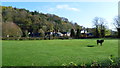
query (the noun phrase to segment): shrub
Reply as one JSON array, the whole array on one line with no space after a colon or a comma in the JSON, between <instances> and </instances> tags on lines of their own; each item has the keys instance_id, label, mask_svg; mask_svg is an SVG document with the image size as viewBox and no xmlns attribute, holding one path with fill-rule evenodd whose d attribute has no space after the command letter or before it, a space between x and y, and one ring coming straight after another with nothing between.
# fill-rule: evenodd
<instances>
[{"instance_id":1,"label":"shrub","mask_svg":"<svg viewBox=\"0 0 120 68\"><path fill-rule=\"evenodd\" d=\"M18 27L15 23L11 22L5 22L7 23L2 23L2 36L5 37L21 37L22 35L22 31L19 26Z\"/></svg>"}]
</instances>

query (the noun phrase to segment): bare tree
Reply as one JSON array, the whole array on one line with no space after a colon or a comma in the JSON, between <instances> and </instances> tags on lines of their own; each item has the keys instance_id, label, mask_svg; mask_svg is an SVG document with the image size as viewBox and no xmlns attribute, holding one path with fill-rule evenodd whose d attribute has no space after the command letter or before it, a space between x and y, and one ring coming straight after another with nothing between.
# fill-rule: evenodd
<instances>
[{"instance_id":1,"label":"bare tree","mask_svg":"<svg viewBox=\"0 0 120 68\"><path fill-rule=\"evenodd\" d=\"M105 19L100 17L95 17L93 21L93 26L95 26L96 31L95 32L95 36L98 37L104 37L105 35L106 23Z\"/></svg>"},{"instance_id":2,"label":"bare tree","mask_svg":"<svg viewBox=\"0 0 120 68\"><path fill-rule=\"evenodd\" d=\"M97 17L95 17L93 21L93 26L95 26L96 31L95 32L95 36L98 37L99 37L98 25L99 18Z\"/></svg>"},{"instance_id":3,"label":"bare tree","mask_svg":"<svg viewBox=\"0 0 120 68\"><path fill-rule=\"evenodd\" d=\"M118 36L120 39L120 16L116 16L114 19L114 23L113 23L116 28L118 32Z\"/></svg>"},{"instance_id":4,"label":"bare tree","mask_svg":"<svg viewBox=\"0 0 120 68\"><path fill-rule=\"evenodd\" d=\"M107 26L106 25L106 20L103 18L99 18L100 20L99 21L99 25L101 37L105 37L105 31Z\"/></svg>"}]
</instances>

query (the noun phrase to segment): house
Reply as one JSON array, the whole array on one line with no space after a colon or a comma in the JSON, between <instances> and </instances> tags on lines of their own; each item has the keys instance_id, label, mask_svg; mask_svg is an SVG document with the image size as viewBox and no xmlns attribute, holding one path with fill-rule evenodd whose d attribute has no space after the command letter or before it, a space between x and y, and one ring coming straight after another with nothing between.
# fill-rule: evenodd
<instances>
[{"instance_id":1,"label":"house","mask_svg":"<svg viewBox=\"0 0 120 68\"><path fill-rule=\"evenodd\" d=\"M85 30L81 30L81 36L79 37L83 37L81 38L86 37L87 37L87 31Z\"/></svg>"},{"instance_id":2,"label":"house","mask_svg":"<svg viewBox=\"0 0 120 68\"><path fill-rule=\"evenodd\" d=\"M92 28L88 28L87 30L82 30L81 32L81 36L79 37L94 37L93 33L92 29L93 30Z\"/></svg>"},{"instance_id":3,"label":"house","mask_svg":"<svg viewBox=\"0 0 120 68\"><path fill-rule=\"evenodd\" d=\"M53 36L57 36L58 37L63 36L63 34L59 32L53 32Z\"/></svg>"},{"instance_id":4,"label":"house","mask_svg":"<svg viewBox=\"0 0 120 68\"><path fill-rule=\"evenodd\" d=\"M68 32L60 32L64 35L62 36L70 36L70 33Z\"/></svg>"},{"instance_id":5,"label":"house","mask_svg":"<svg viewBox=\"0 0 120 68\"><path fill-rule=\"evenodd\" d=\"M28 33L29 37L40 37L40 33L32 33L34 32L30 33L31 32Z\"/></svg>"}]
</instances>

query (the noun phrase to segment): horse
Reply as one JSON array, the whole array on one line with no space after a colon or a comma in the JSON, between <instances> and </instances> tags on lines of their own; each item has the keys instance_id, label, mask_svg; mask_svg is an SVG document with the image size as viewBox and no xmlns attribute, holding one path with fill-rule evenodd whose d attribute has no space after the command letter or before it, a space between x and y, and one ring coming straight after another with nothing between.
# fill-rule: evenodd
<instances>
[{"instance_id":1,"label":"horse","mask_svg":"<svg viewBox=\"0 0 120 68\"><path fill-rule=\"evenodd\" d=\"M104 40L97 40L97 45L100 43L102 47L102 42L103 44Z\"/></svg>"}]
</instances>

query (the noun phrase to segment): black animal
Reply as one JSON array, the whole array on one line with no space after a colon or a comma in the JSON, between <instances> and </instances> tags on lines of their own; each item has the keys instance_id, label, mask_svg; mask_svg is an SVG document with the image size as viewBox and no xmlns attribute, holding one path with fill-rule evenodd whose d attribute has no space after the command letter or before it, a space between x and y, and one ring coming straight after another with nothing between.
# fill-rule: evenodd
<instances>
[{"instance_id":1,"label":"black animal","mask_svg":"<svg viewBox=\"0 0 120 68\"><path fill-rule=\"evenodd\" d=\"M102 42L103 44L104 40L97 40L97 45L100 43L102 47Z\"/></svg>"}]
</instances>

